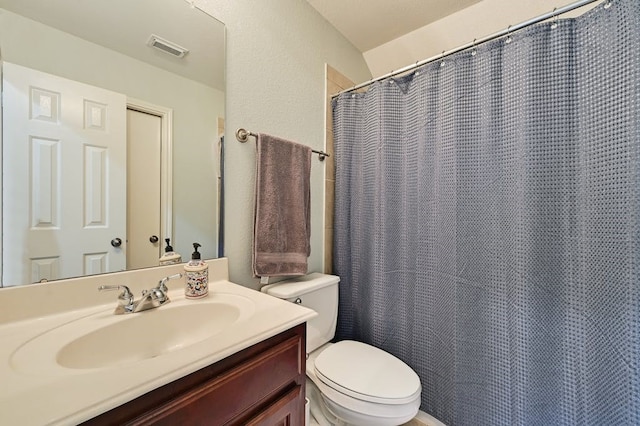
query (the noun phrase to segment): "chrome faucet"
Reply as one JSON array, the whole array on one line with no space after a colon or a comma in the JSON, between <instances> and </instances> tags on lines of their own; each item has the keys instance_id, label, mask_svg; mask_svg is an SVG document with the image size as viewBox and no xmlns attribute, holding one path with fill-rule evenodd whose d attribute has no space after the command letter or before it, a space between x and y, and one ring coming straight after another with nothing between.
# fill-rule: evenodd
<instances>
[{"instance_id":1,"label":"chrome faucet","mask_svg":"<svg viewBox=\"0 0 640 426\"><path fill-rule=\"evenodd\" d=\"M168 290L166 283L168 280L182 277L181 272L164 278L160 280L157 286L150 290L143 290L141 299L134 302L134 297L129 288L123 285L103 285L98 287L98 291L122 290L122 292L118 297L118 305L113 314L123 314L140 312L158 307L170 302L167 292Z\"/></svg>"},{"instance_id":2,"label":"chrome faucet","mask_svg":"<svg viewBox=\"0 0 640 426\"><path fill-rule=\"evenodd\" d=\"M118 297L118 305L115 310L113 314L119 314L132 313L135 307L134 297L128 287L123 285L103 285L98 287L98 290L101 291L122 290L122 293Z\"/></svg>"}]
</instances>

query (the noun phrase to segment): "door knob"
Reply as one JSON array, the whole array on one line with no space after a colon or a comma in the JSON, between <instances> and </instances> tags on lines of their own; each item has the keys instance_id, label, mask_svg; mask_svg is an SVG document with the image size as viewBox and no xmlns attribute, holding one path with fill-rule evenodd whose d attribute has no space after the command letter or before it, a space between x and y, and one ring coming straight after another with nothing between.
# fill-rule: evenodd
<instances>
[{"instance_id":1,"label":"door knob","mask_svg":"<svg viewBox=\"0 0 640 426\"><path fill-rule=\"evenodd\" d=\"M154 235L152 235L149 239L150 242L153 243L157 243L159 240L158 236Z\"/></svg>"},{"instance_id":2,"label":"door knob","mask_svg":"<svg viewBox=\"0 0 640 426\"><path fill-rule=\"evenodd\" d=\"M114 238L116 239L111 240L111 245L116 248L121 246L122 242L123 241L119 238Z\"/></svg>"}]
</instances>

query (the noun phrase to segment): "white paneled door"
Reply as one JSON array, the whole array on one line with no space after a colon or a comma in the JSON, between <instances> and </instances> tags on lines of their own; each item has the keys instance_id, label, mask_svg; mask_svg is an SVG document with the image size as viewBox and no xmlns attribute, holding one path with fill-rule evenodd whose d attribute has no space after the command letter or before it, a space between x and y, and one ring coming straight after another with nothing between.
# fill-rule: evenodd
<instances>
[{"instance_id":1,"label":"white paneled door","mask_svg":"<svg viewBox=\"0 0 640 426\"><path fill-rule=\"evenodd\" d=\"M126 96L120 94L9 63L3 62L3 195L2 199L3 223L3 285L7 286L83 275L124 270L126 261Z\"/></svg>"}]
</instances>

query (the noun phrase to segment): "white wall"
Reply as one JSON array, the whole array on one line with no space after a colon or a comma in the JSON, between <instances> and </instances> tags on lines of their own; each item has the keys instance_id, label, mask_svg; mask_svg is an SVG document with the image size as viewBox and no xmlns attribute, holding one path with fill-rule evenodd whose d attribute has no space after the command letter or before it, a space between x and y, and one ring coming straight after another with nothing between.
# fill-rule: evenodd
<instances>
[{"instance_id":1,"label":"white wall","mask_svg":"<svg viewBox=\"0 0 640 426\"><path fill-rule=\"evenodd\" d=\"M265 132L298 141L315 149L324 149L325 84L325 62L330 64L355 81L361 81L371 77L360 52L348 42L304 0L196 0L197 5L226 24L227 44L226 175L226 254L229 258L230 280L254 288L258 285L251 272L251 254L255 161L255 143L237 143L234 134L236 129L242 127L255 132ZM309 261L309 271L321 271L323 258L323 189L324 165L314 158L312 162L312 218L311 255Z\"/></svg>"},{"instance_id":2,"label":"white wall","mask_svg":"<svg viewBox=\"0 0 640 426\"><path fill-rule=\"evenodd\" d=\"M555 9L574 2L570 0L484 0L463 10L364 53L364 57L373 76L378 77L425 59L427 59L449 50L503 30L511 25L515 25L551 11ZM584 7L573 12L562 16L562 18L579 15L594 5Z\"/></svg>"},{"instance_id":3,"label":"white wall","mask_svg":"<svg viewBox=\"0 0 640 426\"><path fill-rule=\"evenodd\" d=\"M122 93L128 96L173 109L174 115L173 129L174 191L174 234L171 245L188 260L193 249L191 244L195 241L201 243L204 258L217 257L217 125L216 117L224 117L224 93L207 86L151 66L142 62L6 11L0 11L0 44L2 59L52 74ZM205 187L210 189L198 192L198 187Z\"/></svg>"}]
</instances>

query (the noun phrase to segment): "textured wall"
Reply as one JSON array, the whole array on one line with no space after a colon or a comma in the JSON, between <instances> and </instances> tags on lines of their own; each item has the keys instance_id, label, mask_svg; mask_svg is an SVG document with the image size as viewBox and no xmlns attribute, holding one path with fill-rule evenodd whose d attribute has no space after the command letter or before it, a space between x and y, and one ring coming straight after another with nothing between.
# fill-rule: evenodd
<instances>
[{"instance_id":1,"label":"textured wall","mask_svg":"<svg viewBox=\"0 0 640 426\"><path fill-rule=\"evenodd\" d=\"M255 160L255 143L240 144L235 138L235 130L240 127L256 132L270 133L306 144L315 149L323 149L325 133L325 62L330 64L355 81L363 81L371 77L361 53L347 41L304 0L272 0L266 1L236 0L232 2L220 0L200 0L197 5L226 24L227 40L226 166L226 237L225 255L229 258L230 280L256 289L258 281L251 276L251 254ZM314 157L312 164L312 232L309 271L322 271L323 253L324 166Z\"/></svg>"}]
</instances>

